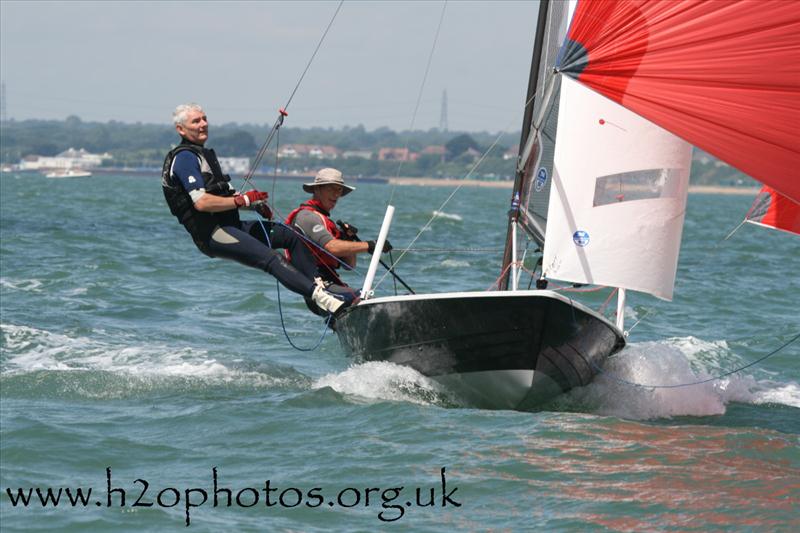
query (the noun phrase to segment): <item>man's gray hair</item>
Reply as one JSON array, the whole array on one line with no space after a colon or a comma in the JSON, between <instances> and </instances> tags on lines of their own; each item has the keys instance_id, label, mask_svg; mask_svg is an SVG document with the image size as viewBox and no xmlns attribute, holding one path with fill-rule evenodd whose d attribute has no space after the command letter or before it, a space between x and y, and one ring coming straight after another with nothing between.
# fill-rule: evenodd
<instances>
[{"instance_id":1,"label":"man's gray hair","mask_svg":"<svg viewBox=\"0 0 800 533\"><path fill-rule=\"evenodd\" d=\"M199 104L195 103L188 103L179 105L175 109L173 113L173 121L175 125L182 125L187 119L187 112L194 110L202 112L203 108Z\"/></svg>"}]
</instances>

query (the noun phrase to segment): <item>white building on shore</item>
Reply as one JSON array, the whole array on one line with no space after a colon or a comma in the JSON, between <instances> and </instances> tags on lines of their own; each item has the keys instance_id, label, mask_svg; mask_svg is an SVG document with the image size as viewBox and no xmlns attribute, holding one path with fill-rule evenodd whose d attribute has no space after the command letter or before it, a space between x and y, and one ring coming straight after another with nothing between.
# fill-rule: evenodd
<instances>
[{"instance_id":1,"label":"white building on shore","mask_svg":"<svg viewBox=\"0 0 800 533\"><path fill-rule=\"evenodd\" d=\"M218 159L220 166L224 173L233 174L246 174L250 168L250 159L241 157L219 157Z\"/></svg>"},{"instance_id":2,"label":"white building on shore","mask_svg":"<svg viewBox=\"0 0 800 533\"><path fill-rule=\"evenodd\" d=\"M99 154L94 154L89 152L82 148L78 150L71 148L54 156L46 156L30 155L26 156L20 161L19 170L38 170L59 169L63 170L74 169L86 169L95 168L101 166L104 160L113 159L110 153Z\"/></svg>"}]
</instances>

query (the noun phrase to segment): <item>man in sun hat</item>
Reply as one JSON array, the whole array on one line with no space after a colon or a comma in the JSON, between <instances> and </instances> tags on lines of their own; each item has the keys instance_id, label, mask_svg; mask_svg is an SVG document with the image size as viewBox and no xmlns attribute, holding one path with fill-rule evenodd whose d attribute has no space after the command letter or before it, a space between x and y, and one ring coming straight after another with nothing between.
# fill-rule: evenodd
<instances>
[{"instance_id":1,"label":"man in sun hat","mask_svg":"<svg viewBox=\"0 0 800 533\"><path fill-rule=\"evenodd\" d=\"M345 184L341 172L333 168L323 168L317 174L313 182L303 184L303 191L312 194L312 198L304 202L289 214L285 224L295 226L318 246L309 245L318 265L320 275L327 281L342 284L335 272L342 262L350 268L355 267L357 253L373 253L376 245L375 240L365 241L358 240L356 228L340 221L340 228L331 218L331 213L340 199L356 189ZM387 239L383 248L383 253L389 252L393 248Z\"/></svg>"},{"instance_id":2,"label":"man in sun hat","mask_svg":"<svg viewBox=\"0 0 800 533\"><path fill-rule=\"evenodd\" d=\"M162 189L171 212L189 232L200 251L211 257L228 259L265 271L279 280L281 284L312 302L325 314L332 314L354 303L358 299L350 288L325 287L317 276L317 266L300 237L288 228L269 220L272 215L267 203L268 193L254 190L239 193L230 185L230 176L223 173L215 152L205 146L208 136L208 119L202 107L194 103L178 105L173 114L175 128L182 142L167 154L162 171ZM266 221L244 221L239 218L239 209L253 209L266 218ZM282 248L293 253L294 257L291 264L274 248ZM197 267L193 262L187 272L193 272ZM219 284L221 280L209 280Z\"/></svg>"}]
</instances>

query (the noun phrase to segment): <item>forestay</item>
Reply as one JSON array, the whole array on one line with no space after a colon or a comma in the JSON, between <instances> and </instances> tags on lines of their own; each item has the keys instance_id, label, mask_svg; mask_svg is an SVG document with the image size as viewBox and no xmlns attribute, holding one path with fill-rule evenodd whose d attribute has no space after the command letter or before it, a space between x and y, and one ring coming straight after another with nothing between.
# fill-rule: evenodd
<instances>
[{"instance_id":1,"label":"forestay","mask_svg":"<svg viewBox=\"0 0 800 533\"><path fill-rule=\"evenodd\" d=\"M546 277L574 282L613 286L650 293L660 298L671 299L672 295L685 210L692 147L683 140L569 78L564 77L561 82L559 125L556 141L555 164L543 261L543 273Z\"/></svg>"}]
</instances>

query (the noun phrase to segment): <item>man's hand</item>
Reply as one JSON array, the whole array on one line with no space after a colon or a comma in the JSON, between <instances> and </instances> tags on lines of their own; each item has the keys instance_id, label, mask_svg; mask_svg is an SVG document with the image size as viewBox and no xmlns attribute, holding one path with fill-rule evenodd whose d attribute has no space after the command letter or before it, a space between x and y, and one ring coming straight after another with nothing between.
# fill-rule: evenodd
<instances>
[{"instance_id":1,"label":"man's hand","mask_svg":"<svg viewBox=\"0 0 800 533\"><path fill-rule=\"evenodd\" d=\"M341 231L341 239L351 241L358 241L359 240L357 236L358 229L350 224L337 219L337 224Z\"/></svg>"},{"instance_id":2,"label":"man's hand","mask_svg":"<svg viewBox=\"0 0 800 533\"><path fill-rule=\"evenodd\" d=\"M383 248L382 253L387 253L393 249L391 243L387 240L385 240ZM375 240L368 241L368 253L373 254L375 250L376 242Z\"/></svg>"},{"instance_id":3,"label":"man's hand","mask_svg":"<svg viewBox=\"0 0 800 533\"><path fill-rule=\"evenodd\" d=\"M271 220L273 216L272 210L266 202L262 202L255 205L254 209L260 216L267 220Z\"/></svg>"},{"instance_id":4,"label":"man's hand","mask_svg":"<svg viewBox=\"0 0 800 533\"><path fill-rule=\"evenodd\" d=\"M241 194L234 195L234 199L236 207L248 207L257 205L266 201L268 197L268 193L255 190L251 190Z\"/></svg>"}]
</instances>

